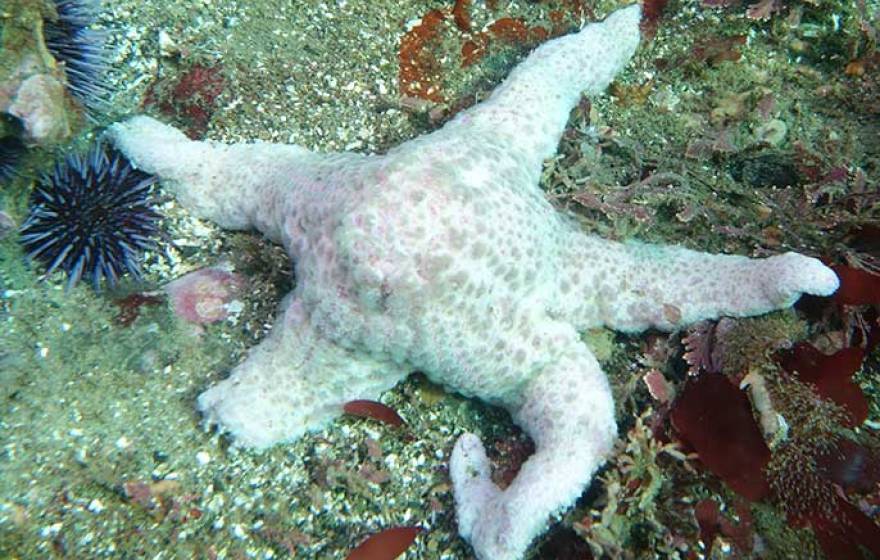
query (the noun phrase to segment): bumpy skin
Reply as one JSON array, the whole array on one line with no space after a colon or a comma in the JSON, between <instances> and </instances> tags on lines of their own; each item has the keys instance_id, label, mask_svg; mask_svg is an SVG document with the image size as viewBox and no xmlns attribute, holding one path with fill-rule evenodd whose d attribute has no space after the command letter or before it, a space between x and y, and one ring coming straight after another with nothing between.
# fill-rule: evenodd
<instances>
[{"instance_id":1,"label":"bumpy skin","mask_svg":"<svg viewBox=\"0 0 880 560\"><path fill-rule=\"evenodd\" d=\"M616 435L612 396L600 366L578 335L579 330L602 325L621 330L672 329L703 318L760 314L792 304L802 293L829 294L838 287L835 275L815 259L792 253L762 260L700 253L677 247L612 242L584 234L573 221L553 210L537 188L543 160L554 153L569 113L582 91L598 95L630 58L638 43L639 8L635 5L535 50L485 102L462 113L441 129L401 145L385 155L316 154L296 146L261 144L224 145L189 141L177 130L141 116L111 128L109 137L138 167L159 175L191 211L230 229L255 228L286 247L295 264L297 286L283 303L274 330L227 379L199 396L198 409L245 445L260 447L294 439L336 417L349 399L374 399L416 369L451 389L505 408L536 443L536 451L504 492L491 483L485 449L474 434L463 434L452 451L451 469L460 532L481 560L518 560L552 514L572 505L608 452Z\"/></svg>"}]
</instances>

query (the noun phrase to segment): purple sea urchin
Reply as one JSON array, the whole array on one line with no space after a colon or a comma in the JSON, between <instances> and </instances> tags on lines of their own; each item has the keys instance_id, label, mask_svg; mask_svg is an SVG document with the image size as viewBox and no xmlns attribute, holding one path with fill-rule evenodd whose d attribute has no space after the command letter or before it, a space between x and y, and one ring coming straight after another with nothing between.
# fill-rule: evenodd
<instances>
[{"instance_id":1,"label":"purple sea urchin","mask_svg":"<svg viewBox=\"0 0 880 560\"><path fill-rule=\"evenodd\" d=\"M85 107L90 110L98 110L105 104L108 90L103 81L103 76L107 65L104 44L106 34L89 28L94 24L99 3L92 0L55 0L57 19L44 21L45 45L56 60L63 63L69 92Z\"/></svg>"},{"instance_id":2,"label":"purple sea urchin","mask_svg":"<svg viewBox=\"0 0 880 560\"><path fill-rule=\"evenodd\" d=\"M95 290L99 290L102 277L113 287L120 275L128 272L140 280L139 252L156 247L160 216L155 209L152 193L155 177L134 169L125 157L101 144L95 144L86 155L69 154L63 162L57 163L52 173L43 176L31 196L30 213L20 230L20 239L29 256L47 265L47 275L60 268L68 275L68 287L75 285L83 276L90 277Z\"/></svg>"},{"instance_id":3,"label":"purple sea urchin","mask_svg":"<svg viewBox=\"0 0 880 560\"><path fill-rule=\"evenodd\" d=\"M23 143L15 137L9 136L0 139L0 183L5 182L12 178L16 173L16 168L26 149Z\"/></svg>"}]
</instances>

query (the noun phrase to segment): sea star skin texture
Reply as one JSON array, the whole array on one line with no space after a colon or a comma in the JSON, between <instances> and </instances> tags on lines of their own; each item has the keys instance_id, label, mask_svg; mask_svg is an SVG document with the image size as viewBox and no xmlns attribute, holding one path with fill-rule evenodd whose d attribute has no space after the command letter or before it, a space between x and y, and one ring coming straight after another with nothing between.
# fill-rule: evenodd
<instances>
[{"instance_id":1,"label":"sea star skin texture","mask_svg":"<svg viewBox=\"0 0 880 560\"><path fill-rule=\"evenodd\" d=\"M138 167L159 175L191 212L231 229L255 228L285 247L295 263L296 288L283 302L274 329L227 378L198 397L198 408L243 444L260 448L297 438L340 414L345 401L376 398L416 369L454 391L504 407L535 442L536 451L504 492L491 483L489 462L477 435L463 434L454 446L450 466L460 532L481 560L520 559L552 515L571 505L587 486L617 437L613 401L605 375L577 332L598 325L631 332L653 327L670 330L707 317L756 315L791 305L803 293L826 295L837 289L837 277L817 260L793 253L760 260L695 252L677 247L613 242L585 234L574 220L554 210L538 187L543 160L554 153L568 116L583 91L598 95L629 60L638 45L640 7L632 5L581 31L539 46L486 101L462 113L439 130L404 143L384 155L317 154L296 146L257 143L230 145L190 141L177 130L143 116L112 126L108 136Z\"/></svg>"}]
</instances>

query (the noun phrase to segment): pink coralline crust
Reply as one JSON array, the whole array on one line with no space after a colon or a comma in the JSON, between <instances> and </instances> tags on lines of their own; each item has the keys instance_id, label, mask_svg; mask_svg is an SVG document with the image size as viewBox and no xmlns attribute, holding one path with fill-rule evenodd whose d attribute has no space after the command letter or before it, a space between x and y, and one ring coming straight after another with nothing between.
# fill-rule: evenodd
<instances>
[{"instance_id":1,"label":"pink coralline crust","mask_svg":"<svg viewBox=\"0 0 880 560\"><path fill-rule=\"evenodd\" d=\"M165 288L171 300L172 306L176 315L189 322L199 324L207 324L225 319L228 315L227 305L241 292L245 285L245 281L241 276L223 269L211 267L198 270L185 275L169 283Z\"/></svg>"},{"instance_id":2,"label":"pink coralline crust","mask_svg":"<svg viewBox=\"0 0 880 560\"><path fill-rule=\"evenodd\" d=\"M656 369L652 369L643 376L643 380L647 387L651 396L661 404L665 404L672 400L674 396L674 387L668 381L660 371Z\"/></svg>"},{"instance_id":3,"label":"pink coralline crust","mask_svg":"<svg viewBox=\"0 0 880 560\"><path fill-rule=\"evenodd\" d=\"M38 143L64 138L69 132L68 124L65 117L63 103L63 85L51 76L41 74L27 79L20 87L15 101L9 108L9 113L18 118L26 125L26 130L30 138Z\"/></svg>"},{"instance_id":4,"label":"pink coralline crust","mask_svg":"<svg viewBox=\"0 0 880 560\"><path fill-rule=\"evenodd\" d=\"M0 112L6 113L18 119L22 125L26 143L45 145L61 141L71 133L71 123L67 114L63 81L56 75L41 66L37 57L30 56L23 59L18 67L0 83Z\"/></svg>"}]
</instances>

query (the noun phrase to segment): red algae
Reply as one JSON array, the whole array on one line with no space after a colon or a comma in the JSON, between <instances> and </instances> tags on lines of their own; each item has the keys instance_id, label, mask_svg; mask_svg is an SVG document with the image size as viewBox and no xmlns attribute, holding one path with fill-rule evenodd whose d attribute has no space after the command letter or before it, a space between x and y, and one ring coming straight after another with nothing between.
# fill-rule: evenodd
<instances>
[{"instance_id":1,"label":"red algae","mask_svg":"<svg viewBox=\"0 0 880 560\"><path fill-rule=\"evenodd\" d=\"M439 39L440 33L440 26L446 17L442 11L434 9L430 11L422 17L421 23L408 32L402 37L398 55L399 63L399 79L401 95L415 97L437 102L443 102L443 97L440 91L440 65L431 48Z\"/></svg>"},{"instance_id":2,"label":"red algae","mask_svg":"<svg viewBox=\"0 0 880 560\"><path fill-rule=\"evenodd\" d=\"M682 392L672 405L670 416L673 425L683 441L695 449L704 465L736 492L749 500L756 501L768 495L770 488L763 471L770 459L770 452L754 419L750 402L746 394L731 383L724 375L716 373L706 373L697 377L688 379Z\"/></svg>"},{"instance_id":3,"label":"red algae","mask_svg":"<svg viewBox=\"0 0 880 560\"><path fill-rule=\"evenodd\" d=\"M865 357L864 349L855 347L845 348L831 355L825 355L808 343L799 343L790 351L783 353L780 359L781 366L787 371L796 375L801 381L811 384L819 395L842 406L848 414L847 427L859 426L867 417L868 411L867 399L859 386L852 381L852 377L860 368Z\"/></svg>"},{"instance_id":4,"label":"red algae","mask_svg":"<svg viewBox=\"0 0 880 560\"><path fill-rule=\"evenodd\" d=\"M694 515L700 530L700 537L707 549L707 556L711 553L716 535L722 535L730 539L738 553L746 556L751 553L753 546L753 533L752 518L749 505L743 500L738 500L735 504L735 510L740 522L735 523L722 513L719 504L713 499L707 498L699 501L694 507Z\"/></svg>"},{"instance_id":5,"label":"red algae","mask_svg":"<svg viewBox=\"0 0 880 560\"><path fill-rule=\"evenodd\" d=\"M164 302L164 298L157 294L140 292L117 299L112 302L119 308L119 312L114 320L119 325L125 327L131 326L140 315L141 308L145 306L154 306Z\"/></svg>"},{"instance_id":6,"label":"red algae","mask_svg":"<svg viewBox=\"0 0 880 560\"><path fill-rule=\"evenodd\" d=\"M520 44L525 43L528 37L528 28L520 19L505 17L497 20L487 27L492 36L504 43L511 44Z\"/></svg>"},{"instance_id":7,"label":"red algae","mask_svg":"<svg viewBox=\"0 0 880 560\"><path fill-rule=\"evenodd\" d=\"M218 98L224 90L226 84L221 65L208 65L194 63L178 77L174 83L169 84L159 81L152 84L146 94L143 106L156 106L166 116L179 119L184 123L187 136L193 139L200 139L204 136L211 118L218 105Z\"/></svg>"},{"instance_id":8,"label":"red algae","mask_svg":"<svg viewBox=\"0 0 880 560\"><path fill-rule=\"evenodd\" d=\"M367 400L354 400L345 403L343 409L346 414L363 418L370 418L381 422L391 426L398 427L403 425L404 421L395 410L379 402Z\"/></svg>"},{"instance_id":9,"label":"red algae","mask_svg":"<svg viewBox=\"0 0 880 560\"><path fill-rule=\"evenodd\" d=\"M868 493L874 490L880 480L880 450L866 446L851 440L843 438L830 449L816 457L817 469L823 477L842 488L846 493Z\"/></svg>"},{"instance_id":10,"label":"red algae","mask_svg":"<svg viewBox=\"0 0 880 560\"><path fill-rule=\"evenodd\" d=\"M841 285L837 292L832 296L834 301L842 305L861 305L880 304L880 274L878 274L844 265L836 265L831 267L840 279Z\"/></svg>"},{"instance_id":11,"label":"red algae","mask_svg":"<svg viewBox=\"0 0 880 560\"><path fill-rule=\"evenodd\" d=\"M468 12L471 0L456 0L453 8L452 9L452 13L456 26L463 32L471 32L471 21L469 11Z\"/></svg>"},{"instance_id":12,"label":"red algae","mask_svg":"<svg viewBox=\"0 0 880 560\"><path fill-rule=\"evenodd\" d=\"M406 551L422 531L421 527L393 527L370 536L362 543L348 554L345 560L393 560Z\"/></svg>"},{"instance_id":13,"label":"red algae","mask_svg":"<svg viewBox=\"0 0 880 560\"><path fill-rule=\"evenodd\" d=\"M644 0L642 7L642 15L641 28L643 37L648 40L652 40L656 34L660 18L669 0Z\"/></svg>"},{"instance_id":14,"label":"red algae","mask_svg":"<svg viewBox=\"0 0 880 560\"><path fill-rule=\"evenodd\" d=\"M438 103L447 102L442 92L443 64L436 54L443 39L451 39L459 43L460 67L470 67L490 52L493 43L506 46L532 47L550 38L566 34L586 17L593 17L592 11L580 0L567 0L563 3L565 10L554 10L549 13L552 31L538 25L530 26L521 18L501 17L488 24L484 31L475 31L470 12L472 0L455 0L452 6L431 10L423 16L421 22L402 37L398 53L400 94L405 98L417 98ZM442 24L450 18L455 27L446 27ZM496 3L487 2L487 7L494 11L497 7Z\"/></svg>"},{"instance_id":15,"label":"red algae","mask_svg":"<svg viewBox=\"0 0 880 560\"><path fill-rule=\"evenodd\" d=\"M489 40L488 34L480 33L475 35L473 39L466 40L462 45L461 49L462 67L466 67L472 65L485 55Z\"/></svg>"},{"instance_id":16,"label":"red algae","mask_svg":"<svg viewBox=\"0 0 880 560\"><path fill-rule=\"evenodd\" d=\"M871 558L862 553L860 546L870 551L874 558L880 557L880 528L858 508L836 494L832 499L834 503L812 513L806 520L813 529L825 555L831 559L848 559ZM829 510L834 513L829 514Z\"/></svg>"}]
</instances>

